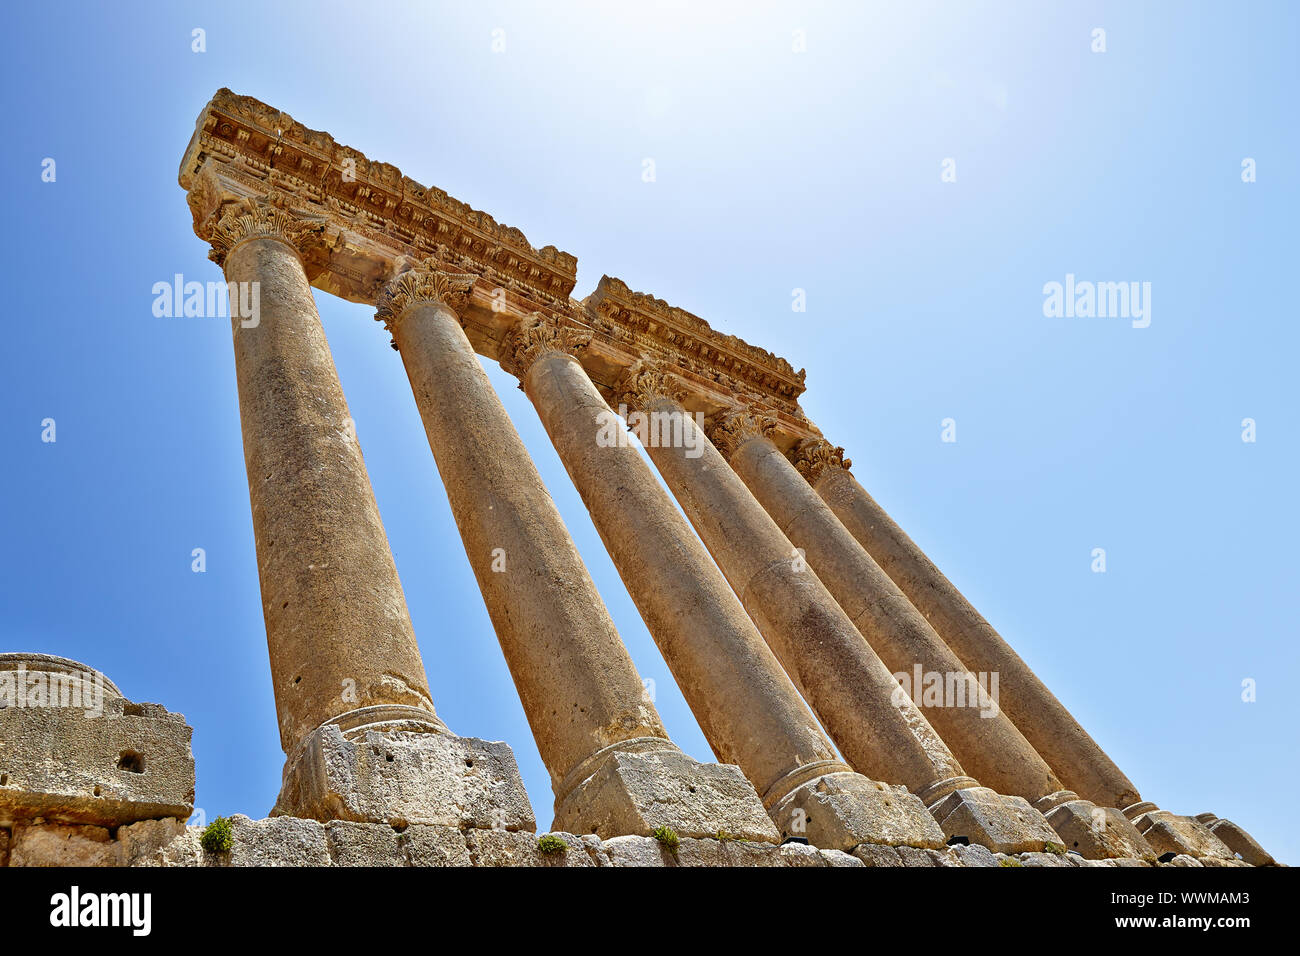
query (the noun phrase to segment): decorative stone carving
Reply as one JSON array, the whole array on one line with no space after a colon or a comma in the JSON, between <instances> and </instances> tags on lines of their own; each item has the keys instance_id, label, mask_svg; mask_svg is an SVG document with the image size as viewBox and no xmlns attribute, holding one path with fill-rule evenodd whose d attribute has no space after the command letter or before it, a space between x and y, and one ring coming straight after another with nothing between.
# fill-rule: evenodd
<instances>
[{"instance_id":1,"label":"decorative stone carving","mask_svg":"<svg viewBox=\"0 0 1300 956\"><path fill-rule=\"evenodd\" d=\"M261 197L240 199L222 204L217 211L215 220L210 229L199 233L211 243L210 259L223 267L229 253L241 242L256 238L273 238L285 242L303 254L311 243L321 237L325 229L325 220L297 215L291 210L289 196L273 191Z\"/></svg>"},{"instance_id":2,"label":"decorative stone carving","mask_svg":"<svg viewBox=\"0 0 1300 956\"><path fill-rule=\"evenodd\" d=\"M375 319L382 323L391 335L394 323L403 312L416 302L427 301L442 304L459 316L476 279L473 275L447 273L439 270L437 258L427 258L411 269L400 274L386 285L379 295L376 305Z\"/></svg>"},{"instance_id":3,"label":"decorative stone carving","mask_svg":"<svg viewBox=\"0 0 1300 956\"><path fill-rule=\"evenodd\" d=\"M616 393L617 401L633 409L643 409L656 399L665 399L680 404L688 393L679 380L661 365L644 356L631 367L620 381Z\"/></svg>"},{"instance_id":4,"label":"decorative stone carving","mask_svg":"<svg viewBox=\"0 0 1300 956\"><path fill-rule=\"evenodd\" d=\"M770 439L777 427L777 421L769 416L754 413L746 409L722 411L706 421L705 430L709 438L725 459L730 460L736 451L747 441L758 438Z\"/></svg>"},{"instance_id":5,"label":"decorative stone carving","mask_svg":"<svg viewBox=\"0 0 1300 956\"><path fill-rule=\"evenodd\" d=\"M557 352L575 354L589 345L592 333L561 325L538 312L533 312L518 323L506 334L499 360L503 369L521 379L525 376L532 365L544 355Z\"/></svg>"},{"instance_id":6,"label":"decorative stone carving","mask_svg":"<svg viewBox=\"0 0 1300 956\"><path fill-rule=\"evenodd\" d=\"M799 442L787 455L800 473L814 487L827 468L851 469L852 461L844 457L844 448L832 445L826 439L806 439Z\"/></svg>"}]
</instances>

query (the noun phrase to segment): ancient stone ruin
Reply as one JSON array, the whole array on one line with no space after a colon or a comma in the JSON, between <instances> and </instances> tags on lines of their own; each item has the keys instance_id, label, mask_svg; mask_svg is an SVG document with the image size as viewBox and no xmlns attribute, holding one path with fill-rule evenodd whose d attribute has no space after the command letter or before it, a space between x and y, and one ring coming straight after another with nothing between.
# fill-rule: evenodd
<instances>
[{"instance_id":1,"label":"ancient stone ruin","mask_svg":"<svg viewBox=\"0 0 1300 956\"><path fill-rule=\"evenodd\" d=\"M156 704L132 704L101 674L77 662L32 654L0 658L0 865L350 865L1247 866L1274 862L1240 826L1212 815L1181 816L1142 799L1137 789L1022 660L857 482L846 458L801 411L804 371L608 275L586 299L572 299L577 259L551 246L535 249L520 232L255 100L223 89L204 107L179 169L195 228L229 283L239 402L266 630L285 767L281 793L268 820L233 817L225 846L209 847L191 825L195 771L185 719ZM401 587L311 288L372 306L405 367L460 534L554 790L554 834L541 837L509 745L456 734L437 716ZM481 354L519 378L719 762L697 763L670 740L545 486L481 366ZM623 430L634 428L675 503ZM938 675L943 693L931 694L921 675ZM909 694L894 675L917 674ZM996 695L977 675L998 675Z\"/></svg>"}]
</instances>

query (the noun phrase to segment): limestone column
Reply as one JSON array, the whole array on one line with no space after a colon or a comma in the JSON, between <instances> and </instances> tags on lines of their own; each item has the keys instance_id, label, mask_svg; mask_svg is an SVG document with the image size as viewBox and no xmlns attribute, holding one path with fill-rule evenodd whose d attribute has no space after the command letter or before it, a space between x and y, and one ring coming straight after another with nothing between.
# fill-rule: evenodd
<instances>
[{"instance_id":1,"label":"limestone column","mask_svg":"<svg viewBox=\"0 0 1300 956\"><path fill-rule=\"evenodd\" d=\"M864 637L894 674L913 675L918 664L923 672L941 675L965 699L929 702L918 687L911 688L913 699L965 767L986 785L1036 801L1063 790L1060 781L954 653L943 642L913 606L848 533L794 467L767 437L775 427L774 421L739 410L715 418L710 435L734 469L793 545L803 551L809 564Z\"/></svg>"},{"instance_id":2,"label":"limestone column","mask_svg":"<svg viewBox=\"0 0 1300 956\"><path fill-rule=\"evenodd\" d=\"M735 767L701 765L685 756L670 740L552 500L466 336L456 312L466 301L474 277L442 273L433 259L398 274L380 294L377 317L386 324L401 355L460 534L539 749L552 778L556 801L555 828L609 837L626 833L647 834L658 825L669 825L681 836L707 836L722 830L758 840L776 841L777 834L752 788Z\"/></svg>"},{"instance_id":3,"label":"limestone column","mask_svg":"<svg viewBox=\"0 0 1300 956\"><path fill-rule=\"evenodd\" d=\"M633 368L621 383L621 400L635 410L629 414L658 469L759 632L857 772L901 785L921 799L948 837L963 837L1007 853L1039 848L1059 838L1023 797L1005 797L965 775L960 764L854 627L839 606L681 405L682 391L671 375L646 361Z\"/></svg>"},{"instance_id":4,"label":"limestone column","mask_svg":"<svg viewBox=\"0 0 1300 956\"><path fill-rule=\"evenodd\" d=\"M198 227L229 282L239 404L264 614L281 741L288 758L278 811L303 816L385 821L393 817L477 825L460 814L413 809L363 772L352 744L374 731L442 736L448 740L398 740L417 749L459 747L435 713L415 635L347 407L306 276L302 251L325 228L321 218L292 212L286 195L274 193L262 198L225 201ZM353 783L339 786L326 770L327 756L344 752L333 767L352 766ZM508 747L499 758L501 773L523 794ZM531 824L526 798L510 812L512 826ZM480 804L478 823L491 826L489 801Z\"/></svg>"},{"instance_id":5,"label":"limestone column","mask_svg":"<svg viewBox=\"0 0 1300 956\"><path fill-rule=\"evenodd\" d=\"M851 535L906 596L968 669L999 674L999 705L1067 787L1100 806L1120 808L1143 829L1151 823L1144 815L1155 811L1154 805L1143 803L1137 789L1014 650L857 481L842 450L823 439L807 439L790 451L791 462ZM1176 822L1186 838L1180 849L1190 851L1205 840L1194 825L1179 818ZM1065 824L1062 812L1048 815L1058 829L1067 830L1083 823ZM1234 834L1241 829L1230 823L1222 832Z\"/></svg>"},{"instance_id":6,"label":"limestone column","mask_svg":"<svg viewBox=\"0 0 1300 956\"><path fill-rule=\"evenodd\" d=\"M712 560L665 492L574 354L590 337L535 314L522 320L503 342L502 365L521 380L649 630L719 760L737 763L754 785L785 836L805 836L817 846L842 849L887 838L937 839L939 835L919 801L910 801L853 772L839 757ZM862 753L870 751L875 763L916 764L912 777L928 781L962 774L936 737L913 734L887 700L892 679L881 667L880 710L888 710L895 736L872 734L870 707L844 717L858 728ZM834 799L819 799L824 791L833 791ZM910 715L924 728L920 714Z\"/></svg>"}]
</instances>

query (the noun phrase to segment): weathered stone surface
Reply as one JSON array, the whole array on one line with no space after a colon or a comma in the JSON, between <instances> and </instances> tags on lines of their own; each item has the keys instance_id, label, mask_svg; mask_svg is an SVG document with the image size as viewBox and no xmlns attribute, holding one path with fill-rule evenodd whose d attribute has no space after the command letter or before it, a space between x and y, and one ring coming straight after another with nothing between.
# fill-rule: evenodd
<instances>
[{"instance_id":1,"label":"weathered stone surface","mask_svg":"<svg viewBox=\"0 0 1300 956\"><path fill-rule=\"evenodd\" d=\"M1026 852L1018 856L1022 866L1034 868L1053 867L1070 867L1074 865L1067 855L1042 852Z\"/></svg>"},{"instance_id":2,"label":"weathered stone surface","mask_svg":"<svg viewBox=\"0 0 1300 956\"><path fill-rule=\"evenodd\" d=\"M150 820L120 827L115 834L119 849L119 865L151 867L180 867L203 865L204 856L199 843L200 827L186 827L185 821L174 818Z\"/></svg>"},{"instance_id":3,"label":"weathered stone surface","mask_svg":"<svg viewBox=\"0 0 1300 956\"><path fill-rule=\"evenodd\" d=\"M25 701L19 706L0 706L0 824L39 817L53 822L82 823L111 827L144 819L189 816L194 798L194 763L190 748L191 731L181 714L171 714L159 705L128 702L105 676L75 661L45 655L5 654L0 655L0 678L17 691L20 680ZM37 687L54 693L37 693Z\"/></svg>"},{"instance_id":4,"label":"weathered stone surface","mask_svg":"<svg viewBox=\"0 0 1300 956\"><path fill-rule=\"evenodd\" d=\"M1213 814L1199 815L1198 820L1208 826L1211 832L1225 844L1233 853L1251 866L1276 866L1276 861L1249 833L1232 821L1215 818L1209 821L1200 819Z\"/></svg>"},{"instance_id":5,"label":"weathered stone surface","mask_svg":"<svg viewBox=\"0 0 1300 956\"><path fill-rule=\"evenodd\" d=\"M843 851L825 849L818 851L828 866L850 868L864 867L865 863L857 857Z\"/></svg>"},{"instance_id":6,"label":"weathered stone surface","mask_svg":"<svg viewBox=\"0 0 1300 956\"><path fill-rule=\"evenodd\" d=\"M1117 808L1100 808L1086 800L1073 800L1056 807L1046 813L1046 819L1067 849L1075 849L1089 859L1119 858L1155 858L1156 854L1134 826Z\"/></svg>"},{"instance_id":7,"label":"weathered stone surface","mask_svg":"<svg viewBox=\"0 0 1300 956\"><path fill-rule=\"evenodd\" d=\"M463 831L453 827L413 825L399 835L399 844L402 848L408 865L416 867L456 867L473 865Z\"/></svg>"},{"instance_id":8,"label":"weathered stone surface","mask_svg":"<svg viewBox=\"0 0 1300 956\"><path fill-rule=\"evenodd\" d=\"M387 824L335 820L324 825L330 866L406 866L406 856L399 840L400 834Z\"/></svg>"},{"instance_id":9,"label":"weathered stone surface","mask_svg":"<svg viewBox=\"0 0 1300 956\"><path fill-rule=\"evenodd\" d=\"M998 860L991 850L979 844L959 845L951 847L964 866L971 867L993 867L998 866Z\"/></svg>"},{"instance_id":10,"label":"weathered stone surface","mask_svg":"<svg viewBox=\"0 0 1300 956\"><path fill-rule=\"evenodd\" d=\"M1169 852L1196 857L1216 857L1226 859L1234 858L1234 854L1218 837L1202 824L1191 818L1176 815L1167 811L1155 810L1141 815L1133 822L1156 855L1161 856Z\"/></svg>"},{"instance_id":11,"label":"weathered stone surface","mask_svg":"<svg viewBox=\"0 0 1300 956\"><path fill-rule=\"evenodd\" d=\"M658 867L675 866L676 862L671 852L653 838L628 835L602 841L612 866L621 867Z\"/></svg>"},{"instance_id":12,"label":"weathered stone surface","mask_svg":"<svg viewBox=\"0 0 1300 956\"><path fill-rule=\"evenodd\" d=\"M1178 867L1202 867L1202 862L1194 857L1182 854L1176 856L1167 863L1162 865Z\"/></svg>"},{"instance_id":13,"label":"weathered stone surface","mask_svg":"<svg viewBox=\"0 0 1300 956\"><path fill-rule=\"evenodd\" d=\"M16 823L14 828L8 866L18 867L103 867L120 865L119 847L112 839L107 828L90 825L49 823L38 821Z\"/></svg>"},{"instance_id":14,"label":"weathered stone surface","mask_svg":"<svg viewBox=\"0 0 1300 956\"><path fill-rule=\"evenodd\" d=\"M944 834L919 799L902 787L889 786L853 773L842 772L823 775L798 788L771 808L771 815L784 835L802 836L818 848L850 851L860 843L927 847L943 847Z\"/></svg>"},{"instance_id":15,"label":"weathered stone surface","mask_svg":"<svg viewBox=\"0 0 1300 956\"><path fill-rule=\"evenodd\" d=\"M569 849L556 853L543 853L539 848L539 835L531 832L513 832L502 830L468 830L465 835L473 866L517 866L573 868L598 866L597 861L580 836L571 833L555 832L543 835L562 839Z\"/></svg>"},{"instance_id":16,"label":"weathered stone surface","mask_svg":"<svg viewBox=\"0 0 1300 956\"><path fill-rule=\"evenodd\" d=\"M1016 853L1042 850L1047 843L1060 843L1060 838L1041 815L1023 797L1003 795L984 787L974 787L955 791L932 806L931 812L941 825L944 836L948 838L961 837L984 846L995 852Z\"/></svg>"},{"instance_id":17,"label":"weathered stone surface","mask_svg":"<svg viewBox=\"0 0 1300 956\"><path fill-rule=\"evenodd\" d=\"M293 806L294 814L323 821L337 819L404 826L410 824L535 830L535 821L513 754L507 744L439 733L365 731L360 740L348 739L337 725L325 725L309 735L298 758L287 769L278 812Z\"/></svg>"},{"instance_id":18,"label":"weathered stone surface","mask_svg":"<svg viewBox=\"0 0 1300 956\"><path fill-rule=\"evenodd\" d=\"M10 833L8 829L0 828L0 867L8 866L10 841Z\"/></svg>"},{"instance_id":19,"label":"weathered stone surface","mask_svg":"<svg viewBox=\"0 0 1300 956\"><path fill-rule=\"evenodd\" d=\"M595 833L603 839L629 834L647 836L659 826L669 826L682 838L716 836L720 831L749 841L778 843L779 835L755 794L754 788L737 767L724 764L702 764L673 748L640 753L614 752L601 762L593 775L576 786L556 814L554 825L560 829Z\"/></svg>"},{"instance_id":20,"label":"weathered stone surface","mask_svg":"<svg viewBox=\"0 0 1300 956\"><path fill-rule=\"evenodd\" d=\"M898 846L897 850L903 866L918 868L930 868L936 865L933 857L928 854L926 850L909 846Z\"/></svg>"},{"instance_id":21,"label":"weathered stone surface","mask_svg":"<svg viewBox=\"0 0 1300 956\"><path fill-rule=\"evenodd\" d=\"M808 844L791 842L780 845L778 852L784 865L794 867L824 867L828 865L820 850Z\"/></svg>"},{"instance_id":22,"label":"weathered stone surface","mask_svg":"<svg viewBox=\"0 0 1300 956\"><path fill-rule=\"evenodd\" d=\"M328 866L331 861L324 827L319 821L290 817L274 817L256 821L237 813L231 819L233 834L233 846L226 864L237 867L254 866Z\"/></svg>"},{"instance_id":23,"label":"weathered stone surface","mask_svg":"<svg viewBox=\"0 0 1300 956\"><path fill-rule=\"evenodd\" d=\"M854 848L853 855L859 859L868 867L896 867L905 865L898 850L891 846L863 843Z\"/></svg>"}]
</instances>

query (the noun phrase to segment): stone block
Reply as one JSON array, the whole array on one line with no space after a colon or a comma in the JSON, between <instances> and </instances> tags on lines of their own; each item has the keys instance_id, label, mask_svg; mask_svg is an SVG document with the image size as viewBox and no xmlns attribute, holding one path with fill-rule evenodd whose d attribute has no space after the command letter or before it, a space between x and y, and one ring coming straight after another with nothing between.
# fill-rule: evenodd
<instances>
[{"instance_id":1,"label":"stone block","mask_svg":"<svg viewBox=\"0 0 1300 956\"><path fill-rule=\"evenodd\" d=\"M332 819L403 826L414 824L535 831L535 819L512 752L507 744L432 732L362 730L354 739L332 724L313 730L286 767L284 785L274 813L327 821Z\"/></svg>"},{"instance_id":2,"label":"stone block","mask_svg":"<svg viewBox=\"0 0 1300 956\"><path fill-rule=\"evenodd\" d=\"M466 842L474 866L498 867L503 866L577 868L595 867L597 863L581 837L570 833L554 832L543 835L559 838L569 847L566 851L554 853L543 853L539 848L540 835L529 832L513 832L502 830L471 830L466 832Z\"/></svg>"},{"instance_id":3,"label":"stone block","mask_svg":"<svg viewBox=\"0 0 1300 956\"><path fill-rule=\"evenodd\" d=\"M276 817L255 821L242 814L236 814L231 819L233 834L233 846L226 861L227 865L239 867L329 866L331 861L324 826L316 820L287 817Z\"/></svg>"},{"instance_id":4,"label":"stone block","mask_svg":"<svg viewBox=\"0 0 1300 956\"><path fill-rule=\"evenodd\" d=\"M1193 857L1183 854L1175 856L1172 860L1162 865L1177 867L1192 867L1197 868L1202 867L1201 861Z\"/></svg>"},{"instance_id":5,"label":"stone block","mask_svg":"<svg viewBox=\"0 0 1300 956\"><path fill-rule=\"evenodd\" d=\"M398 842L402 849L408 865L416 867L460 867L473 865L464 832L453 827L420 825L413 825L398 835Z\"/></svg>"},{"instance_id":6,"label":"stone block","mask_svg":"<svg viewBox=\"0 0 1300 956\"><path fill-rule=\"evenodd\" d=\"M957 855L965 867L995 867L999 865L998 860L990 849L978 844L956 845L951 848Z\"/></svg>"},{"instance_id":7,"label":"stone block","mask_svg":"<svg viewBox=\"0 0 1300 956\"><path fill-rule=\"evenodd\" d=\"M31 821L18 823L14 826L9 862L11 867L106 867L120 865L119 845L112 840L108 829L98 826Z\"/></svg>"},{"instance_id":8,"label":"stone block","mask_svg":"<svg viewBox=\"0 0 1300 956\"><path fill-rule=\"evenodd\" d=\"M828 865L827 860L822 857L822 851L810 845L801 843L786 843L779 846L777 852L786 867L824 867Z\"/></svg>"},{"instance_id":9,"label":"stone block","mask_svg":"<svg viewBox=\"0 0 1300 956\"><path fill-rule=\"evenodd\" d=\"M757 843L737 840L691 839L682 840L676 854L677 865L697 867L707 866L741 868L770 867L785 867L786 863L780 847L769 843Z\"/></svg>"},{"instance_id":10,"label":"stone block","mask_svg":"<svg viewBox=\"0 0 1300 956\"><path fill-rule=\"evenodd\" d=\"M863 843L854 848L852 852L866 867L899 867L904 865L898 850L891 846Z\"/></svg>"},{"instance_id":11,"label":"stone block","mask_svg":"<svg viewBox=\"0 0 1300 956\"><path fill-rule=\"evenodd\" d=\"M1170 853L1177 855L1183 854L1194 857L1215 857L1229 859L1234 857L1233 852L1213 833L1203 824L1191 818L1180 816L1161 810L1155 810L1143 814L1133 821L1135 825L1157 857Z\"/></svg>"},{"instance_id":12,"label":"stone block","mask_svg":"<svg viewBox=\"0 0 1300 956\"><path fill-rule=\"evenodd\" d=\"M182 715L169 713L159 705L130 703L105 676L82 664L62 658L29 654L0 654L0 825L40 817L47 821L112 827L145 819L169 817L189 818L194 798L194 763L190 747L191 732Z\"/></svg>"},{"instance_id":13,"label":"stone block","mask_svg":"<svg viewBox=\"0 0 1300 956\"><path fill-rule=\"evenodd\" d=\"M828 866L850 868L860 868L865 866L864 862L855 856L844 851L823 849L818 851Z\"/></svg>"},{"instance_id":14,"label":"stone block","mask_svg":"<svg viewBox=\"0 0 1300 956\"><path fill-rule=\"evenodd\" d=\"M1248 832L1232 821L1215 818L1212 822L1206 824L1212 833L1236 855L1248 864L1254 866L1277 866L1276 861Z\"/></svg>"},{"instance_id":15,"label":"stone block","mask_svg":"<svg viewBox=\"0 0 1300 956\"><path fill-rule=\"evenodd\" d=\"M882 844L891 846L942 847L945 841L941 830L919 799L903 787L890 786L851 772L836 772L821 776L797 788L770 808L771 815L784 837L797 836L820 848L850 851L860 843Z\"/></svg>"},{"instance_id":16,"label":"stone block","mask_svg":"<svg viewBox=\"0 0 1300 956\"><path fill-rule=\"evenodd\" d=\"M612 751L586 779L577 784L556 811L554 826L565 831L595 834L604 840L626 835L648 836L660 826L668 826L681 838L715 837L719 832L755 842L778 843L780 838L752 786L735 765L699 763L674 748L641 752Z\"/></svg>"},{"instance_id":17,"label":"stone block","mask_svg":"<svg viewBox=\"0 0 1300 956\"><path fill-rule=\"evenodd\" d=\"M1068 868L1074 865L1067 855L1042 852L1023 852L1017 857L1023 867L1038 868L1064 867Z\"/></svg>"},{"instance_id":18,"label":"stone block","mask_svg":"<svg viewBox=\"0 0 1300 956\"><path fill-rule=\"evenodd\" d=\"M1061 843L1060 838L1040 813L1022 797L1004 795L983 787L973 787L955 791L934 804L930 810L947 838L964 838L973 844L977 843L995 852L1011 854L1043 850L1048 843Z\"/></svg>"},{"instance_id":19,"label":"stone block","mask_svg":"<svg viewBox=\"0 0 1300 956\"><path fill-rule=\"evenodd\" d=\"M200 866L204 856L199 841L202 830L198 827L187 827L185 821L174 818L165 818L160 820L150 820L122 826L117 830L116 837L119 847L120 865L127 866L155 867Z\"/></svg>"},{"instance_id":20,"label":"stone block","mask_svg":"<svg viewBox=\"0 0 1300 956\"><path fill-rule=\"evenodd\" d=\"M370 823L336 820L325 824L325 835L331 865L345 867L368 866L407 866L407 858L400 841L400 834L388 824Z\"/></svg>"},{"instance_id":21,"label":"stone block","mask_svg":"<svg viewBox=\"0 0 1300 956\"><path fill-rule=\"evenodd\" d=\"M903 866L914 868L933 868L936 864L935 860L925 849L908 846L900 846L896 848Z\"/></svg>"},{"instance_id":22,"label":"stone block","mask_svg":"<svg viewBox=\"0 0 1300 956\"><path fill-rule=\"evenodd\" d=\"M1099 807L1086 800L1072 800L1050 810L1046 815L1047 821L1066 848L1076 850L1083 856L1090 859L1123 858L1144 858L1155 859L1156 855L1137 829L1118 809Z\"/></svg>"},{"instance_id":23,"label":"stone block","mask_svg":"<svg viewBox=\"0 0 1300 956\"><path fill-rule=\"evenodd\" d=\"M659 867L676 866L676 861L672 854L653 838L633 835L626 835L603 840L603 845L612 866L621 867Z\"/></svg>"}]
</instances>

